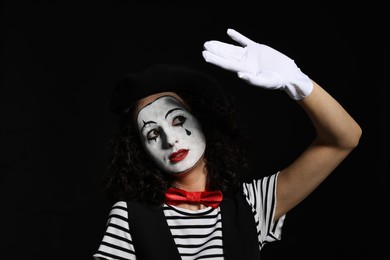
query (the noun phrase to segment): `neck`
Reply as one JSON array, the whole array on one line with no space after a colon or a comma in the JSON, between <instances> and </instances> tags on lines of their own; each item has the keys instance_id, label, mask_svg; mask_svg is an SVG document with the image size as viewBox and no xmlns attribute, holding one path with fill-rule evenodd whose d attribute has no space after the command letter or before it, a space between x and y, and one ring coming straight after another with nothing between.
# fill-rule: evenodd
<instances>
[{"instance_id":1,"label":"neck","mask_svg":"<svg viewBox=\"0 0 390 260\"><path fill-rule=\"evenodd\" d=\"M206 189L207 177L207 170L205 166L205 161L201 160L195 167L188 171L174 176L174 181L172 185L174 187L182 189L188 191L202 191Z\"/></svg>"}]
</instances>

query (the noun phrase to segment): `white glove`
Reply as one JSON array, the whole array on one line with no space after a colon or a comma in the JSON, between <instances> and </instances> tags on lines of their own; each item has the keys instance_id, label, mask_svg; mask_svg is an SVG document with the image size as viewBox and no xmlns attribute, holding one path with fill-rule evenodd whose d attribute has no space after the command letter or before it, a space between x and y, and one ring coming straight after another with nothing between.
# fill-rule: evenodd
<instances>
[{"instance_id":1,"label":"white glove","mask_svg":"<svg viewBox=\"0 0 390 260\"><path fill-rule=\"evenodd\" d=\"M205 42L202 54L206 62L213 64L230 71L236 72L240 78L246 81L247 83L267 89L278 89L285 90L290 97L295 100L301 99L309 95L314 87L309 77L302 72L297 66L293 60L276 50L266 45L260 44L253 41L243 35L232 29L228 29L227 34L242 46L237 46L218 41L209 41Z\"/></svg>"}]
</instances>

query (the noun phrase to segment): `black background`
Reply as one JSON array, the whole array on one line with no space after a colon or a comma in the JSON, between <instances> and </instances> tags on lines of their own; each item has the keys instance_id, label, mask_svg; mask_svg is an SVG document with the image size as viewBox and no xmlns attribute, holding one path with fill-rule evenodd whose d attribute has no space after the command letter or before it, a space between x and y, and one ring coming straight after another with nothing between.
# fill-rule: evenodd
<instances>
[{"instance_id":1,"label":"black background","mask_svg":"<svg viewBox=\"0 0 390 260\"><path fill-rule=\"evenodd\" d=\"M203 62L201 54L203 42L215 39L233 43L226 34L226 28L234 28L253 40L272 46L294 59L300 68L336 98L362 126L363 136L358 147L316 191L287 215L281 241L266 245L263 251L263 259L378 259L387 244L387 187L389 151L387 97L388 83L384 80L387 49L381 36L386 34L381 8L374 5L342 7L325 2L306 5L294 3L268 2L247 3L243 2L210 4L201 2L178 5L160 4L131 4L124 1L3 1L2 36L2 80L0 92L0 198L1 202L0 259L91 259L101 240L110 205L105 199L101 183L106 157L105 147L114 128L116 117L109 112L108 104L113 83L123 74L154 63L181 63L213 73L237 99L237 105L245 121L249 122L248 133L252 141L252 154L258 176L270 174L287 164L300 153L313 137L311 125L302 110L282 92L264 90L246 85L233 74Z\"/></svg>"}]
</instances>

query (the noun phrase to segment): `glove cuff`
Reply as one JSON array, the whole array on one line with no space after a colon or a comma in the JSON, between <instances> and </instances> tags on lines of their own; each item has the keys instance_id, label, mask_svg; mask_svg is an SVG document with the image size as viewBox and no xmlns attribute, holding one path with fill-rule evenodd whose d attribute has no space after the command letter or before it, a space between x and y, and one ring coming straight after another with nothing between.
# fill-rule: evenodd
<instances>
[{"instance_id":1,"label":"glove cuff","mask_svg":"<svg viewBox=\"0 0 390 260\"><path fill-rule=\"evenodd\" d=\"M300 69L298 68L299 71L296 74L293 80L287 84L286 85L284 89L285 91L292 99L297 100L303 99L311 93L313 89L313 84L311 80L306 74L302 73Z\"/></svg>"}]
</instances>

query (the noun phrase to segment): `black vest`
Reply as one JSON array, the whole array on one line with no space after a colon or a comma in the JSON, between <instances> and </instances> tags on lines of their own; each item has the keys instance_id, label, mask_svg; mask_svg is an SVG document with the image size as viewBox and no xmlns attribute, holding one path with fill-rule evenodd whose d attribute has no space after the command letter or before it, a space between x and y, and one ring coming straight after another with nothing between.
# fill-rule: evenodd
<instances>
[{"instance_id":1,"label":"black vest","mask_svg":"<svg viewBox=\"0 0 390 260\"><path fill-rule=\"evenodd\" d=\"M162 208L152 208L140 203L133 201L127 201L129 224L137 259L142 260L180 260L181 258L166 221ZM223 245L224 254L226 260L239 260L244 258L248 260L254 259L259 260L260 256L259 244L256 227L252 211L243 194L240 192L233 197L227 197L220 203L222 223Z\"/></svg>"}]
</instances>

